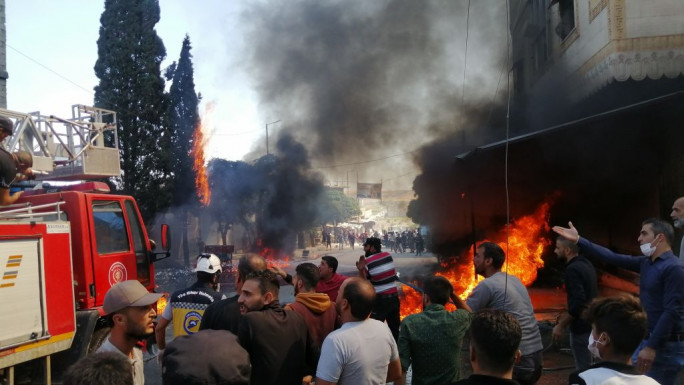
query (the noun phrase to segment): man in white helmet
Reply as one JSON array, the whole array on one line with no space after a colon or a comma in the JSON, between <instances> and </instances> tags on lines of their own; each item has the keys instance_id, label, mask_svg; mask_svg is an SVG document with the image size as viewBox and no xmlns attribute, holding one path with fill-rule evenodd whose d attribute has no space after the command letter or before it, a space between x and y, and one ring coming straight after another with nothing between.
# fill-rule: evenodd
<instances>
[{"instance_id":1,"label":"man in white helmet","mask_svg":"<svg viewBox=\"0 0 684 385\"><path fill-rule=\"evenodd\" d=\"M166 346L166 328L172 320L174 337L196 333L199 329L202 317L206 308L214 302L226 298L218 290L219 277L222 271L220 259L214 254L203 253L198 256L196 268L197 281L188 288L176 291L171 295L168 306L163 311L155 330L157 344L160 350L158 358L160 358Z\"/></svg>"}]
</instances>

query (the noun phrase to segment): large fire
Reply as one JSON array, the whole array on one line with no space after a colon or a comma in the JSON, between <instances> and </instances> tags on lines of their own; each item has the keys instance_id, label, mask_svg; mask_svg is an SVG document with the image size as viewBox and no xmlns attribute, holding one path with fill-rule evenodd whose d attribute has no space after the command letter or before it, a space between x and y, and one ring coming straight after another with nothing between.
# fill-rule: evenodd
<instances>
[{"instance_id":1,"label":"large fire","mask_svg":"<svg viewBox=\"0 0 684 385\"><path fill-rule=\"evenodd\" d=\"M208 104L205 109L204 113L197 125L193 134L193 146L191 155L193 158L193 169L195 172L195 184L198 197L203 206L208 206L209 205L211 198L206 168L205 158L205 154L204 150L207 139L204 132L206 124L207 117L214 107L210 104Z\"/></svg>"},{"instance_id":2,"label":"large fire","mask_svg":"<svg viewBox=\"0 0 684 385\"><path fill-rule=\"evenodd\" d=\"M543 236L549 232L548 215L551 203L545 202L537 208L533 214L519 218L510 225L508 235L505 226L496 234L493 241L503 248L506 253L506 261L502 270L517 277L527 286L531 285L537 277L537 270L543 267L544 263L541 257L544 248L551 242ZM482 278L474 274L473 259L474 251L472 246L468 251L455 258L450 258L441 263L442 271L436 274L444 277L450 281L460 298L465 299L472 291ZM404 296L401 301L401 311L400 315L402 319L408 315L422 311L422 294L405 284L403 290ZM508 244L505 242L508 236Z\"/></svg>"}]
</instances>

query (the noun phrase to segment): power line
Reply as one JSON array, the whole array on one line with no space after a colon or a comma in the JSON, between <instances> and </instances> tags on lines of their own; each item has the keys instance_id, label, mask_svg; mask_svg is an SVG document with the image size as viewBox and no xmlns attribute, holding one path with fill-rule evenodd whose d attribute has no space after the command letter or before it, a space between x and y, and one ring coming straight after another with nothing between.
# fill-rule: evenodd
<instances>
[{"instance_id":1,"label":"power line","mask_svg":"<svg viewBox=\"0 0 684 385\"><path fill-rule=\"evenodd\" d=\"M37 60L31 57L15 48L10 45L5 41L4 43L6 47L11 49L22 56L38 65L48 71L68 82L77 87L93 95L95 95L93 91L82 86L68 78L62 75L56 71L43 64Z\"/></svg>"},{"instance_id":2,"label":"power line","mask_svg":"<svg viewBox=\"0 0 684 385\"><path fill-rule=\"evenodd\" d=\"M470 5L472 3L468 0L467 10L466 27L465 51L464 58L464 67L463 74L462 89L461 108L463 107L465 91L466 82L467 60L468 52L469 30Z\"/></svg>"}]
</instances>

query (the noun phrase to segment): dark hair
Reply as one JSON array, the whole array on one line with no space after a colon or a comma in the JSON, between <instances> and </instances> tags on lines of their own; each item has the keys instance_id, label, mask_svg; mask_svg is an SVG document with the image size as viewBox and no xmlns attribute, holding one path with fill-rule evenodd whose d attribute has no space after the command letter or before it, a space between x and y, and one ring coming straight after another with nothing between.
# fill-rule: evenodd
<instances>
[{"instance_id":1,"label":"dark hair","mask_svg":"<svg viewBox=\"0 0 684 385\"><path fill-rule=\"evenodd\" d=\"M445 305L449 299L452 292L453 292L453 288L450 282L445 278L441 276L434 276L427 279L424 283L424 292L428 297L432 303L441 305Z\"/></svg>"},{"instance_id":2,"label":"dark hair","mask_svg":"<svg viewBox=\"0 0 684 385\"><path fill-rule=\"evenodd\" d=\"M198 271L197 273L196 271L197 280L198 282L203 283L214 283L214 278L220 274L219 270L215 273L209 273L202 271Z\"/></svg>"},{"instance_id":3,"label":"dark hair","mask_svg":"<svg viewBox=\"0 0 684 385\"><path fill-rule=\"evenodd\" d=\"M238 261L238 274L242 281L245 281L247 276L254 271L265 270L267 266L263 257L253 254L242 256Z\"/></svg>"},{"instance_id":4,"label":"dark hair","mask_svg":"<svg viewBox=\"0 0 684 385\"><path fill-rule=\"evenodd\" d=\"M375 291L371 283L366 280L358 278L350 278L342 293L344 298L349 302L352 316L357 319L364 320L371 314L375 300Z\"/></svg>"},{"instance_id":5,"label":"dark hair","mask_svg":"<svg viewBox=\"0 0 684 385\"><path fill-rule=\"evenodd\" d=\"M522 336L521 328L516 318L512 314L499 310L489 309L485 309L476 313L473 317L470 327L470 340L475 350L475 355L478 362L483 369L496 373L502 373L506 372L512 368L515 362L516 355Z\"/></svg>"},{"instance_id":6,"label":"dark hair","mask_svg":"<svg viewBox=\"0 0 684 385\"><path fill-rule=\"evenodd\" d=\"M133 385L133 377L129 360L121 354L113 352L103 352L88 355L78 361L67 369L63 377L63 385L81 385L100 384L123 385Z\"/></svg>"},{"instance_id":7,"label":"dark hair","mask_svg":"<svg viewBox=\"0 0 684 385\"><path fill-rule=\"evenodd\" d=\"M650 218L642 222L642 226L647 225L651 225L654 235L663 234L668 245L672 247L674 240L674 231L673 227L670 223L658 218Z\"/></svg>"},{"instance_id":8,"label":"dark hair","mask_svg":"<svg viewBox=\"0 0 684 385\"><path fill-rule=\"evenodd\" d=\"M295 270L297 275L298 279L302 281L303 285L306 290L311 290L315 288L319 280L320 276L319 270L315 264L311 263L302 263L297 266Z\"/></svg>"},{"instance_id":9,"label":"dark hair","mask_svg":"<svg viewBox=\"0 0 684 385\"><path fill-rule=\"evenodd\" d=\"M363 245L368 245L374 248L376 252L380 252L381 250L382 244L380 239L376 237L370 237L368 238L367 238Z\"/></svg>"},{"instance_id":10,"label":"dark hair","mask_svg":"<svg viewBox=\"0 0 684 385\"><path fill-rule=\"evenodd\" d=\"M579 248L577 244L571 241L564 237L559 235L557 238L557 241L560 241L562 244L570 249L571 253L576 254L580 253L579 252Z\"/></svg>"},{"instance_id":11,"label":"dark hair","mask_svg":"<svg viewBox=\"0 0 684 385\"><path fill-rule=\"evenodd\" d=\"M13 123L9 118L2 116L0 116L0 131L4 131L8 133L10 135L12 135L13 131L14 124Z\"/></svg>"},{"instance_id":12,"label":"dark hair","mask_svg":"<svg viewBox=\"0 0 684 385\"><path fill-rule=\"evenodd\" d=\"M245 281L250 280L254 280L258 282L260 291L262 295L268 292L274 294L275 298L278 298L279 292L279 282L276 274L269 270L257 270L249 273L245 279Z\"/></svg>"},{"instance_id":13,"label":"dark hair","mask_svg":"<svg viewBox=\"0 0 684 385\"><path fill-rule=\"evenodd\" d=\"M638 299L631 296L621 296L617 297L611 297L597 298L592 301L585 313L585 317L596 329L599 333L604 332L608 334L615 351L624 354L631 354L638 346L646 335L647 329L647 316L642 307Z\"/></svg>"},{"instance_id":14,"label":"dark hair","mask_svg":"<svg viewBox=\"0 0 684 385\"><path fill-rule=\"evenodd\" d=\"M335 257L331 256L323 256L321 259L326 262L327 265L333 270L333 274L336 273L338 266L338 261Z\"/></svg>"},{"instance_id":15,"label":"dark hair","mask_svg":"<svg viewBox=\"0 0 684 385\"><path fill-rule=\"evenodd\" d=\"M485 259L490 257L493 261L493 268L500 269L503 265L505 261L505 254L503 250L500 246L495 243L491 242L484 242L479 244L477 248L482 248L484 251L484 255Z\"/></svg>"}]
</instances>

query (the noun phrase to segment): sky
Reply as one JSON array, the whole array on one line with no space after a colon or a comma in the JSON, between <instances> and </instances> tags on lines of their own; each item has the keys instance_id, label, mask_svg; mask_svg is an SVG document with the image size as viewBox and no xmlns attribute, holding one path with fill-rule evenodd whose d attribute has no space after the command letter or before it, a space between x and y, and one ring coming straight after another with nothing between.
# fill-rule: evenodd
<instances>
[{"instance_id":1,"label":"sky","mask_svg":"<svg viewBox=\"0 0 684 385\"><path fill-rule=\"evenodd\" d=\"M39 111L43 114L71 118L71 105L78 104L93 105L94 87L99 83L93 69L97 56L97 40L99 35L100 17L104 9L104 1L86 0L11 0L6 2L8 94L8 109L20 112ZM265 123L279 118L260 115L257 98L243 67L243 37L237 28L229 33L216 33L218 27L231 31L230 25L239 25L242 1L202 0L200 8L197 2L173 0L160 0L161 18L155 29L166 47L167 57L162 65L162 69L178 59L185 34L190 35L195 75L196 91L201 93L203 98L200 108L203 114L211 104L211 116L207 116L208 133L211 137L205 148L208 158L218 157L231 160L239 160L251 150L253 142L264 140ZM276 124L269 126L269 131L279 129Z\"/></svg>"},{"instance_id":2,"label":"sky","mask_svg":"<svg viewBox=\"0 0 684 385\"><path fill-rule=\"evenodd\" d=\"M202 94L201 111L206 140L206 159L253 160L265 154L265 123L281 121L268 127L272 153L278 134L290 134L305 145L311 154L311 169L321 174L327 184L339 186L361 182L384 183L393 189L410 189L415 176L420 172L413 157L422 146L462 131L459 135L465 140L468 121L463 103L488 103L503 93L501 53L505 53L505 3L499 0L480 0L467 9L468 0L436 0L425 3L393 0L359 1L204 0L200 1L159 0L161 14L156 29L165 46L167 55L161 70L178 60L184 35L191 36L196 91ZM70 118L72 104L92 105L97 78L94 73L101 15L105 6L103 0L11 0L6 3L8 94L8 109ZM467 139L475 145L477 133L468 133ZM471 36L470 50L466 50L466 37ZM454 153L444 159L450 162Z\"/></svg>"}]
</instances>

